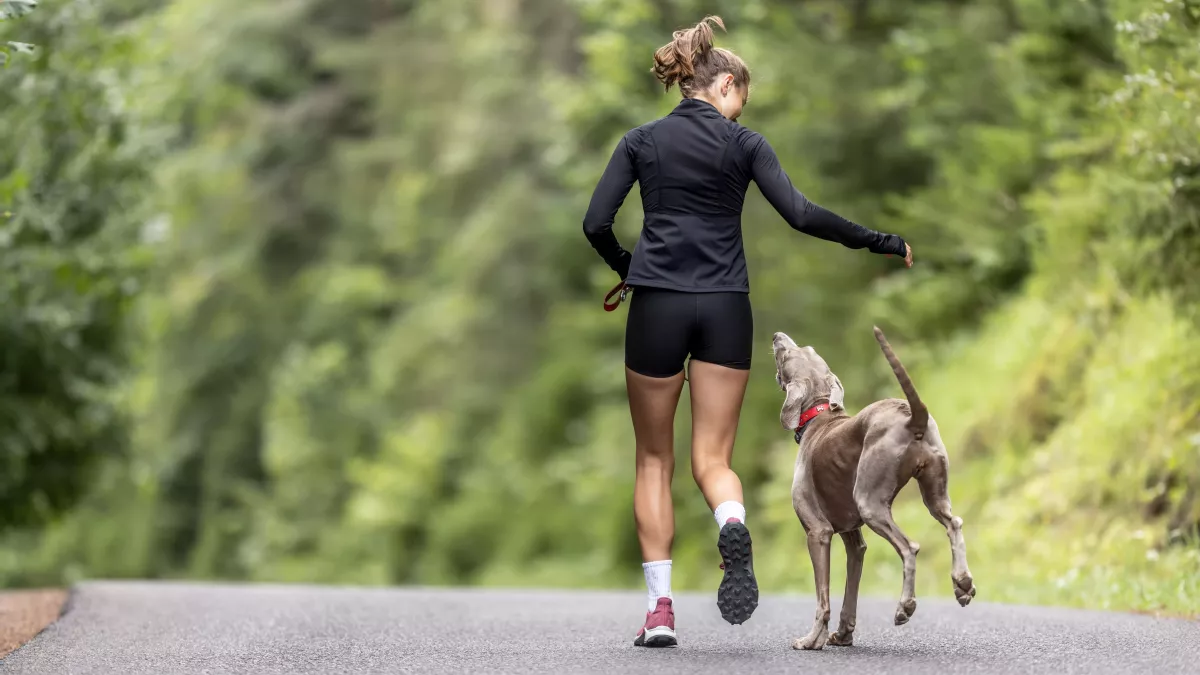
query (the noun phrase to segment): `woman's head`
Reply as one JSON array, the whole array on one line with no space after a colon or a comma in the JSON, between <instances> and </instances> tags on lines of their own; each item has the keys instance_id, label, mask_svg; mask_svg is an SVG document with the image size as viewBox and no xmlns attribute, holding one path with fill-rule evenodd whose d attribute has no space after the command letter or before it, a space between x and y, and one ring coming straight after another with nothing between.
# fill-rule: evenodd
<instances>
[{"instance_id":1,"label":"woman's head","mask_svg":"<svg viewBox=\"0 0 1200 675\"><path fill-rule=\"evenodd\" d=\"M720 17L709 16L692 28L674 32L672 41L657 50L654 55L654 73L668 91L672 85L678 85L683 96L703 99L711 103L728 119L737 119L748 97L751 73L743 60L729 50L713 47L713 24L724 30L724 24Z\"/></svg>"}]
</instances>

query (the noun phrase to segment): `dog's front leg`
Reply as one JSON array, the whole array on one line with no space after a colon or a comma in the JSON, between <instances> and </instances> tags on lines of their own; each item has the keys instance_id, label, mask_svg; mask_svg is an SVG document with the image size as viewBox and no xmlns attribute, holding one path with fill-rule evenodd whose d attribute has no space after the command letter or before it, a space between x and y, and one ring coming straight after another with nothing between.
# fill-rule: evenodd
<instances>
[{"instance_id":1,"label":"dog's front leg","mask_svg":"<svg viewBox=\"0 0 1200 675\"><path fill-rule=\"evenodd\" d=\"M815 619L812 629L806 637L796 639L793 644L794 649L821 650L828 641L828 624L830 617L829 584L830 544L833 532L830 526L807 530L807 538L808 548L814 571L817 600Z\"/></svg>"},{"instance_id":2,"label":"dog's front leg","mask_svg":"<svg viewBox=\"0 0 1200 675\"><path fill-rule=\"evenodd\" d=\"M836 646L852 646L856 621L856 612L859 588L866 549L866 544L860 528L841 534L847 557L847 573L845 591L838 630L830 636L828 644Z\"/></svg>"}]
</instances>

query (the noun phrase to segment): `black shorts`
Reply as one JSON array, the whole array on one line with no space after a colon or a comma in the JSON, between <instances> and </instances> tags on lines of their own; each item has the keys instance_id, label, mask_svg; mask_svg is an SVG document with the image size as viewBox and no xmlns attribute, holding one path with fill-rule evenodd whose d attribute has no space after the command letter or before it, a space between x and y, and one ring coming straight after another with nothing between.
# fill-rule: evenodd
<instances>
[{"instance_id":1,"label":"black shorts","mask_svg":"<svg viewBox=\"0 0 1200 675\"><path fill-rule=\"evenodd\" d=\"M693 359L731 368L746 370L750 369L753 341L753 319L749 295L743 292L694 293L638 286L631 294L625 339L625 364L631 371L651 377L668 377L680 373L689 354Z\"/></svg>"}]
</instances>

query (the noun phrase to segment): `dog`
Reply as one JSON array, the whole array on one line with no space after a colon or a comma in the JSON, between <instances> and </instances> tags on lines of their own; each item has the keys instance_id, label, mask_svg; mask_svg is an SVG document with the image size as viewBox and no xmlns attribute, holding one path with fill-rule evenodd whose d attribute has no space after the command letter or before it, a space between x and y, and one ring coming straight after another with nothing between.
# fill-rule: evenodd
<instances>
[{"instance_id":1,"label":"dog","mask_svg":"<svg viewBox=\"0 0 1200 675\"><path fill-rule=\"evenodd\" d=\"M952 584L958 603L965 608L977 593L967 563L962 519L953 515L947 491L949 460L937 426L879 327L874 328L875 336L907 399L888 398L871 404L852 417L845 412L843 384L811 346L800 347L786 333L778 332L772 337L777 383L786 394L780 415L781 426L794 431L798 447L792 490L793 507L805 531L816 583L817 609L811 633L793 642L794 649L818 650L827 645L852 646L859 586L866 546L861 529L864 523L893 546L903 562L903 588L894 619L897 626L907 623L915 611L915 566L919 545L905 536L894 521L891 510L894 499L911 478L916 478L925 504L932 516L947 529L952 555ZM847 551L847 579L839 626L832 635L827 631L830 617L829 585L830 545L834 534L840 535Z\"/></svg>"}]
</instances>

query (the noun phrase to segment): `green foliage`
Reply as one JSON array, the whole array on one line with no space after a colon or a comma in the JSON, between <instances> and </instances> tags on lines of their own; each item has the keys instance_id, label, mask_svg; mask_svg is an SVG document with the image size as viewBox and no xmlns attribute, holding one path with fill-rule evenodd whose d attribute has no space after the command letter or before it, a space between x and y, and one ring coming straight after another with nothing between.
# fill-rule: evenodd
<instances>
[{"instance_id":1,"label":"green foliage","mask_svg":"<svg viewBox=\"0 0 1200 675\"><path fill-rule=\"evenodd\" d=\"M23 16L33 10L37 5L36 0L0 0L0 21L6 21ZM14 52L20 54L33 54L36 46L28 43L13 41L0 42L0 66L7 66L10 54Z\"/></svg>"},{"instance_id":2,"label":"green foliage","mask_svg":"<svg viewBox=\"0 0 1200 675\"><path fill-rule=\"evenodd\" d=\"M8 20L20 17L25 15L32 11L38 4L37 0L0 0L0 21Z\"/></svg>"},{"instance_id":3,"label":"green foliage","mask_svg":"<svg viewBox=\"0 0 1200 675\"><path fill-rule=\"evenodd\" d=\"M125 450L122 412L111 388L121 378L124 353L122 318L138 286L138 270L146 261L138 242L138 203L145 188L146 166L124 107L122 79L131 38L114 34L83 6L70 9L79 25L63 22L65 10L35 13L20 27L50 48L45 56L0 72L0 213L0 345L0 528L44 520L72 504L84 492L95 459ZM7 3L4 16L16 15L34 3ZM108 59L109 71L100 73L93 66L96 58Z\"/></svg>"},{"instance_id":4,"label":"green foliage","mask_svg":"<svg viewBox=\"0 0 1200 675\"><path fill-rule=\"evenodd\" d=\"M768 136L797 185L818 203L913 242L915 268L795 235L752 189L743 223L759 339L735 455L755 529L760 579L767 591L810 589L811 573L788 496L795 446L776 420L780 400L764 335L783 329L817 347L842 378L852 407L899 391L869 331L883 325L938 419L951 453L954 509L966 520L972 568L987 599L1183 611L1200 599L1200 501L1197 337L1197 59L1194 17L1185 2L1120 0L1103 3L774 1L400 2L298 0L263 6L232 0L106 3L89 15L22 25L39 33L38 87L19 89L0 75L4 111L23 126L0 128L0 199L37 238L25 246L49 262L18 266L28 296L71 285L69 318L36 333L22 308L0 314L41 382L92 372L79 364L104 363L80 399L10 396L14 421L45 410L79 457L110 449L81 501L49 528L10 533L0 567L6 583L43 583L86 576L174 576L322 582L609 586L641 583L631 509L633 443L622 373L623 312L606 315L597 305L615 279L582 238L580 223L591 190L621 133L674 107L649 73L650 55L675 29L717 11L731 28L717 39L748 58L755 82L743 123ZM712 517L688 477L686 393L678 421L676 576L679 587L710 588L719 578ZM898 523L924 546L920 593L944 595L949 558L942 532L911 493L897 504ZM901 569L884 543L871 535L866 584L876 593L896 593ZM52 338L98 314L99 338L76 355ZM618 216L618 236L632 246L641 218L636 191ZM110 421L104 441L76 429L83 407ZM3 494L28 504L28 471Z\"/></svg>"}]
</instances>

